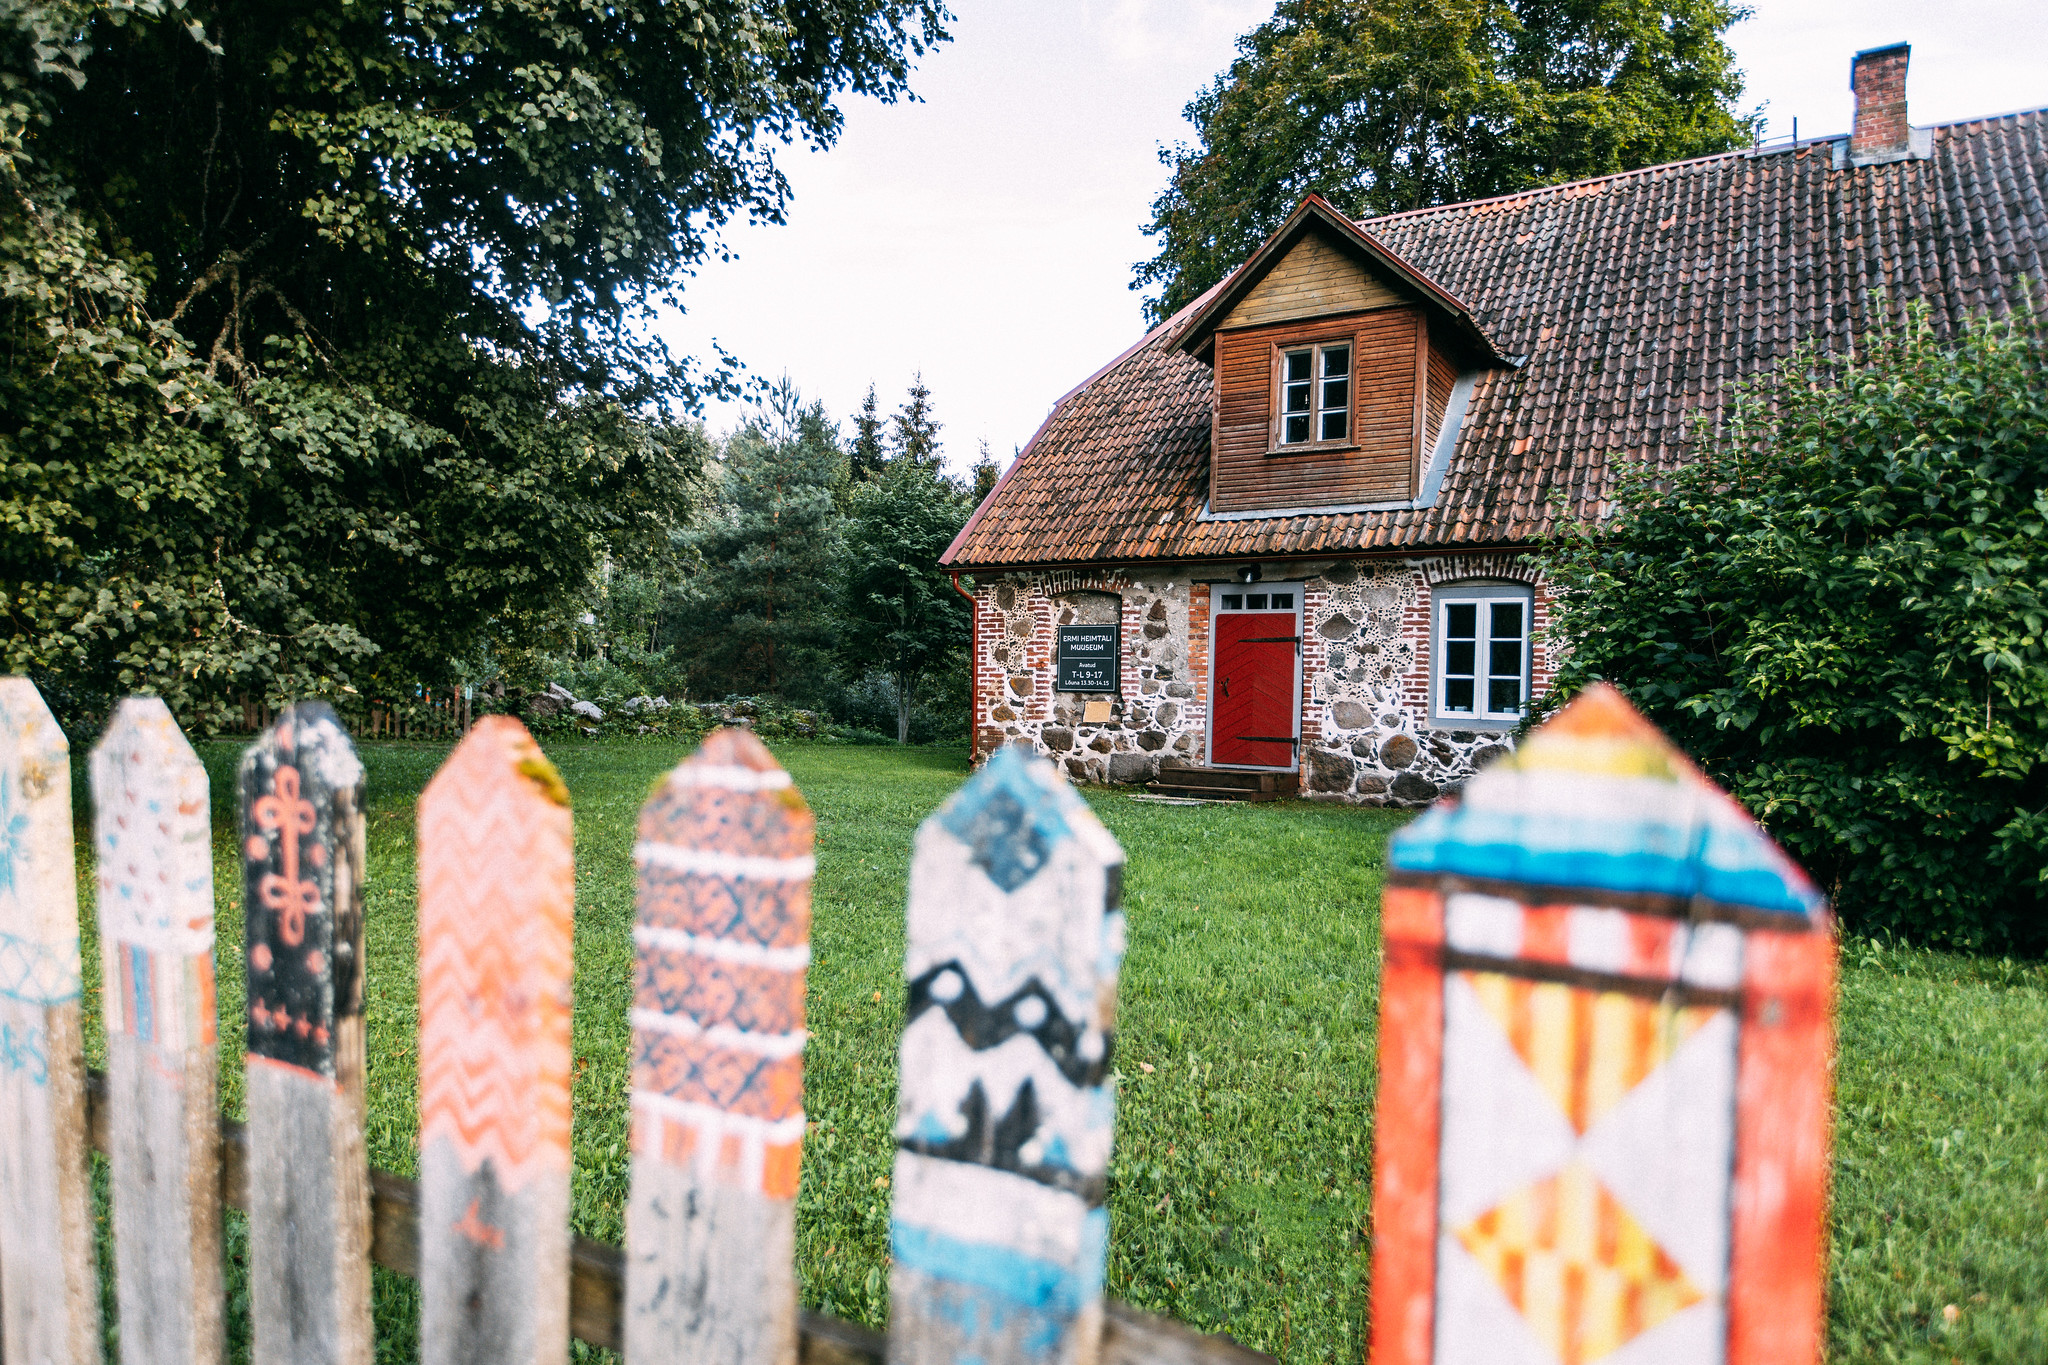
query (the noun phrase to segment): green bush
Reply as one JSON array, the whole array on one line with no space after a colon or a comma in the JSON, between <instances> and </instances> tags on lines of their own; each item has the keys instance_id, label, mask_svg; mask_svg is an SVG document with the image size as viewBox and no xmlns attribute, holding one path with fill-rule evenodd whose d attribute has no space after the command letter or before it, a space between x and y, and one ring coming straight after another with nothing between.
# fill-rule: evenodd
<instances>
[{"instance_id":1,"label":"green bush","mask_svg":"<svg viewBox=\"0 0 2048 1365\"><path fill-rule=\"evenodd\" d=\"M1556 632L1571 649L1549 708L1598 677L1617 684L1768 827L1821 882L1849 924L1938 944L2038 952L2048 945L2048 766L2048 351L2030 311L2007 321L1977 321L1944 338L1918 310L1847 360L1801 352L1740 397L1726 426L1702 438L1698 459L1676 472L1632 468L1620 475L1613 518L1594 533L1562 536L1547 548L1548 571L1562 592Z\"/></svg>"}]
</instances>

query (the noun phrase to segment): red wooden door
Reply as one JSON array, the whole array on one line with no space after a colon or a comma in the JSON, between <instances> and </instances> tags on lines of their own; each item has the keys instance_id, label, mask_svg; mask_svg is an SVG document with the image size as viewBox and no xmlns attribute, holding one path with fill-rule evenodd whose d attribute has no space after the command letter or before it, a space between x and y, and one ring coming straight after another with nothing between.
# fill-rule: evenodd
<instances>
[{"instance_id":1,"label":"red wooden door","mask_svg":"<svg viewBox=\"0 0 2048 1365\"><path fill-rule=\"evenodd\" d=\"M1215 685L1212 706L1211 761L1218 764L1291 768L1295 761L1297 618L1293 612L1251 612L1228 612L1217 616L1213 636Z\"/></svg>"}]
</instances>

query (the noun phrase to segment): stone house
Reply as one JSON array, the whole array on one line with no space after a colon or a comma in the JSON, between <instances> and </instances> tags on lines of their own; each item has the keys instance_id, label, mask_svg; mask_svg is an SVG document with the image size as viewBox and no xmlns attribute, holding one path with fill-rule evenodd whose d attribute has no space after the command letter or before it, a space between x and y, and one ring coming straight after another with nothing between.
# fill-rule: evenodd
<instances>
[{"instance_id":1,"label":"stone house","mask_svg":"<svg viewBox=\"0 0 2048 1365\"><path fill-rule=\"evenodd\" d=\"M1854 131L1758 147L1518 194L1353 222L1312 196L1236 271L1064 397L943 557L974 601L974 739L977 757L1008 741L1029 741L1085 781L1234 782L1364 802L1418 804L1456 787L1497 752L1553 676L1559 645L1545 636L1553 599L1530 553L1561 525L1598 521L1620 464L1681 462L1697 420L1715 421L1741 379L1768 369L1801 342L1839 351L1920 300L1943 328L2048 289L2048 110L1920 129L1907 123L1903 44L1853 59Z\"/></svg>"}]
</instances>

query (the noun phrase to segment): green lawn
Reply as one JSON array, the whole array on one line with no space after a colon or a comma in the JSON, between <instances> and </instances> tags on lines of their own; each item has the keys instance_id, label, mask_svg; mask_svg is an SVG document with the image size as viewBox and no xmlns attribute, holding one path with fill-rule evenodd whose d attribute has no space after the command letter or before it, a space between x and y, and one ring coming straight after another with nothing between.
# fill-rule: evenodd
<instances>
[{"instance_id":1,"label":"green lawn","mask_svg":"<svg viewBox=\"0 0 2048 1365\"><path fill-rule=\"evenodd\" d=\"M1096 791L1089 799L1125 847L1131 943L1123 974L1110 1292L1294 1360L1358 1360L1366 1316L1379 879L1390 813L1293 803L1263 807L1166 808ZM2043 1361L2048 1347L2048 969L1850 943L1844 950L1830 1337L1836 1361ZM885 1257L906 864L915 825L966 777L964 753L788 744L777 749L819 816L819 851L806 1084L812 1130L800 1194L799 1266L807 1305L880 1327L886 1318ZM652 780L682 755L669 747L571 744L553 750L576 808L578 873L575 1220L578 1232L617 1242L627 1193L626 1108L633 820ZM410 1175L416 1124L413 803L445 748L371 743L368 995L371 1160ZM235 748L203 750L214 778L224 1102L240 1112L239 888L229 796ZM416 1296L409 1281L378 1271L380 1359L415 1360ZM97 1001L96 955L87 942L88 1000ZM95 1017L88 1037L94 1066L104 1062Z\"/></svg>"}]
</instances>

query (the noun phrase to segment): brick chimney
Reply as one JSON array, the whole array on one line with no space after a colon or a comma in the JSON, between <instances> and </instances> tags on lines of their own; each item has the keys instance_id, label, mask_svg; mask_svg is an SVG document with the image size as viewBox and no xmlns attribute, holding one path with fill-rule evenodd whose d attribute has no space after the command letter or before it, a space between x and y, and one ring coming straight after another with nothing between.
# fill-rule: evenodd
<instances>
[{"instance_id":1,"label":"brick chimney","mask_svg":"<svg viewBox=\"0 0 2048 1365\"><path fill-rule=\"evenodd\" d=\"M1911 154L1911 136L1905 87L1911 45L1902 43L1858 52L1853 59L1851 86L1855 100L1853 131L1849 140L1848 157L1851 164L1860 165L1903 159Z\"/></svg>"}]
</instances>

